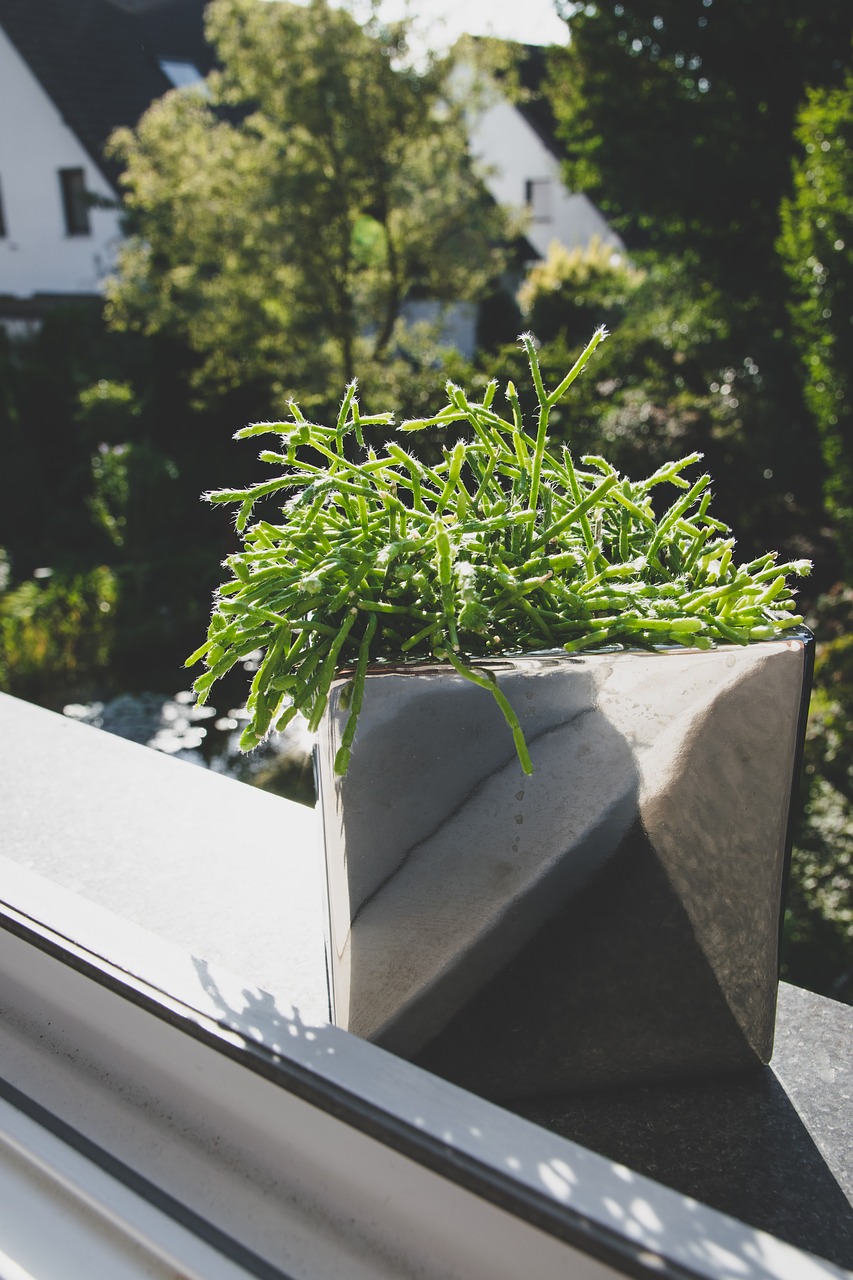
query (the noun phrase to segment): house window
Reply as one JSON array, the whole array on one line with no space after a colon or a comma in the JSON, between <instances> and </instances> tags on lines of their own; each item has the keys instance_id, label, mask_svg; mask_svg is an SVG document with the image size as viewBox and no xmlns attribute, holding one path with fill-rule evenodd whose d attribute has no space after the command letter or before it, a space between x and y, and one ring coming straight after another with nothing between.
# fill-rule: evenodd
<instances>
[{"instance_id":1,"label":"house window","mask_svg":"<svg viewBox=\"0 0 853 1280\"><path fill-rule=\"evenodd\" d=\"M84 170L80 168L59 169L60 185L66 232L67 236L83 236L91 234L89 214L89 199L86 191Z\"/></svg>"},{"instance_id":2,"label":"house window","mask_svg":"<svg viewBox=\"0 0 853 1280\"><path fill-rule=\"evenodd\" d=\"M158 64L162 72L174 87L181 89L202 85L204 78L196 65L189 60L163 57L158 60Z\"/></svg>"},{"instance_id":3,"label":"house window","mask_svg":"<svg viewBox=\"0 0 853 1280\"><path fill-rule=\"evenodd\" d=\"M525 202L531 212L533 223L547 223L552 221L552 180L547 179L533 179L525 181Z\"/></svg>"},{"instance_id":4,"label":"house window","mask_svg":"<svg viewBox=\"0 0 853 1280\"><path fill-rule=\"evenodd\" d=\"M7 231L4 212L2 186L0 186L0 238L6 237Z\"/></svg>"}]
</instances>

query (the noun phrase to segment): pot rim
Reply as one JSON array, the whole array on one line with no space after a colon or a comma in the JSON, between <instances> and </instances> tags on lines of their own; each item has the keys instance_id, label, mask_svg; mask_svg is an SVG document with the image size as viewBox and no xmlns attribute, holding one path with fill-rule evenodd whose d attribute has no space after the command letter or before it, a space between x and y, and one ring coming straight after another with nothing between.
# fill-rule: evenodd
<instances>
[{"instance_id":1,"label":"pot rim","mask_svg":"<svg viewBox=\"0 0 853 1280\"><path fill-rule=\"evenodd\" d=\"M609 658L635 655L645 657L695 654L703 656L718 652L727 653L797 641L809 645L815 642L814 633L805 625L799 625L771 638L751 641L746 644L723 643L715 644L709 649L677 644L659 644L647 646L633 646L616 642L577 652L567 652L561 647L532 650L505 651L491 655L464 656L465 663L472 668L498 672L512 670L518 662L530 659L547 659L569 663L582 663L591 658ZM450 675L461 678L449 662L430 657L381 658L370 661L366 672L367 676L424 674L429 675ZM343 679L352 680L356 665L349 663L338 668L333 679L333 684Z\"/></svg>"}]
</instances>

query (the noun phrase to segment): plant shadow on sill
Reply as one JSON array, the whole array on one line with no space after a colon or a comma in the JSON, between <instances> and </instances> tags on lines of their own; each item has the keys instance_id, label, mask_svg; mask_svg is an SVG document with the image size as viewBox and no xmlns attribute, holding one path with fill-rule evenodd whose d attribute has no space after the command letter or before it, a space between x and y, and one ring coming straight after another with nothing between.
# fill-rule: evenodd
<instances>
[{"instance_id":1,"label":"plant shadow on sill","mask_svg":"<svg viewBox=\"0 0 853 1280\"><path fill-rule=\"evenodd\" d=\"M717 1078L609 1090L509 1104L507 1109L682 1193L844 1268L853 1268L853 1209L773 1070L769 1067Z\"/></svg>"},{"instance_id":2,"label":"plant shadow on sill","mask_svg":"<svg viewBox=\"0 0 853 1280\"><path fill-rule=\"evenodd\" d=\"M768 910L757 910L768 876L758 860L751 869L742 857L706 847L679 886L673 883L667 848L656 847L637 818L597 876L542 923L537 932L413 1059L424 1068L505 1105L552 1094L556 1080L562 1093L754 1068L767 1060L774 988L775 918ZM711 901L720 883L726 885L728 900L702 912L702 900ZM719 919L725 905L725 929L720 940Z\"/></svg>"},{"instance_id":3,"label":"plant shadow on sill","mask_svg":"<svg viewBox=\"0 0 853 1280\"><path fill-rule=\"evenodd\" d=\"M650 842L637 823L608 867L534 939L439 1039L418 1056L418 1064L463 1084L477 1072L489 1095L499 1091L505 1109L699 1201L843 1267L853 1268L853 1208L772 1068L757 1065L720 985L738 976L713 971L690 920ZM536 1037L540 1036L539 1054L554 1056L555 1046L546 1033L559 1011L568 1009L567 1023L584 1027L584 1036L564 1047L566 1092L530 1096L529 1081L511 1098L500 1062L502 1052L513 1056L513 1039L526 1037L535 1071ZM661 1082L656 1039L663 1029L686 1039L691 1055L707 1054L708 1074L673 1069L672 1078ZM654 982L655 1004L672 1014L672 1027L648 1027L650 1010L636 1001L646 982ZM495 1049L492 1077L483 1076L483 1039ZM529 972L554 975L549 985L530 983ZM635 1081L623 1083L626 1057L635 1073ZM667 922L664 931L649 927L655 920ZM739 1054L744 1068L731 1070Z\"/></svg>"},{"instance_id":4,"label":"plant shadow on sill","mask_svg":"<svg viewBox=\"0 0 853 1280\"><path fill-rule=\"evenodd\" d=\"M418 1056L419 1064L478 1092L475 1078L510 1111L697 1200L841 1266L853 1269L853 1209L772 1068L757 1065L721 986L738 975L715 972L700 946L693 926L644 832L636 824L609 866L531 942L437 1041ZM502 1052L513 1056L513 1039L524 1036L535 1072L536 1055L555 1055L546 1030L568 1009L567 1025L583 1026L583 1037L564 1046L566 1092L532 1094L522 1072L514 1098L499 1064ZM673 1043L684 1036L692 1055L707 1054L708 1076L689 1069L661 1083L656 1030L649 1027L649 1015L670 1009ZM494 1048L492 1076L483 1075L483 1040ZM640 1003L645 983L654 983L653 1009ZM548 985L530 983L529 972L554 975ZM635 1071L635 1081L624 1083L626 1057ZM667 928L657 931L651 924L664 920ZM739 1055L744 1069L731 1070Z\"/></svg>"},{"instance_id":5,"label":"plant shadow on sill","mask_svg":"<svg viewBox=\"0 0 853 1280\"><path fill-rule=\"evenodd\" d=\"M535 1162L516 1148L501 1153L500 1164L513 1168L519 1179L550 1188L555 1169L569 1190L580 1182L588 1202L599 1202L604 1216L636 1236L638 1250L650 1248L646 1222L638 1211L643 1193L626 1169L647 1176L678 1193L838 1265L849 1268L853 1259L853 1210L770 1067L747 1072L703 1080L679 1081L536 1099L503 1107L551 1133L580 1145L569 1168L562 1147L548 1160L547 1145L537 1144ZM221 1012L221 1023L275 1055L299 1048L299 1060L312 1059L322 1071L337 1051L339 1032L329 1026L308 1026L295 1009L285 1014L269 993L244 988L238 1001L218 987L205 961L194 961L200 983ZM722 1250L736 1274L751 1274L756 1255L741 1256L742 1243L721 1233L710 1242L700 1221L696 1221L691 1252L718 1267ZM488 1140L479 1115L475 1127L455 1113L442 1133L442 1144ZM670 1233L680 1247L684 1242L684 1224L663 1219L654 1228L654 1250L666 1255ZM383 1076L393 1077L393 1059L376 1064L375 1081L381 1094ZM400 1117L420 1130L423 1120L415 1113ZM493 1143L483 1157L495 1161ZM608 1164L592 1164L594 1151Z\"/></svg>"}]
</instances>

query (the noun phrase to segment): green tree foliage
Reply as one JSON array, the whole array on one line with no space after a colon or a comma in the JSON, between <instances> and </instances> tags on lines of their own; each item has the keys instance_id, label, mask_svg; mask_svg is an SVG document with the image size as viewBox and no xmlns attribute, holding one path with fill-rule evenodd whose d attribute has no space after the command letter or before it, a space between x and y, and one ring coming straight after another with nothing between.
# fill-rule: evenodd
<instances>
[{"instance_id":1,"label":"green tree foliage","mask_svg":"<svg viewBox=\"0 0 853 1280\"><path fill-rule=\"evenodd\" d=\"M842 83L849 56L853 11L847 0L747 0L735 5L713 0L608 0L600 5L562 3L572 35L570 46L551 55L550 96L568 154L566 173L570 187L591 194L623 236L632 255L645 251L686 260L696 276L716 292L719 322L726 336L725 368L747 371L738 390L760 390L760 395L736 395L737 413L728 426L732 460L741 452L762 465L753 482L767 472L801 527L815 532L824 524L820 456L811 415L806 404L787 309L789 285L776 249L780 202L790 189L794 121L807 85L831 87ZM835 572L819 554L818 576ZM730 385L730 380L711 375L706 384ZM758 368L759 388L749 371Z\"/></svg>"},{"instance_id":2,"label":"green tree foliage","mask_svg":"<svg viewBox=\"0 0 853 1280\"><path fill-rule=\"evenodd\" d=\"M853 762L849 748L850 727L853 722L853 590L838 587L818 602L816 632L823 640L818 644L801 790L801 811L795 832L785 929L785 966L783 970L804 985L853 1003Z\"/></svg>"},{"instance_id":3,"label":"green tree foliage","mask_svg":"<svg viewBox=\"0 0 853 1280\"><path fill-rule=\"evenodd\" d=\"M257 379L284 398L297 394L307 404L354 376L399 357L401 309L408 298L426 297L449 303L476 298L499 271L504 217L486 196L471 164L462 109L448 91L449 64L435 59L417 72L406 64L404 27L360 26L349 12L319 0L302 5L254 0L211 0L207 30L222 68L208 79L206 93L173 92L152 106L134 132L120 131L112 147L125 164L124 187L133 230L109 296L113 325L178 333L201 358L196 385L211 391Z\"/></svg>"},{"instance_id":4,"label":"green tree foliage","mask_svg":"<svg viewBox=\"0 0 853 1280\"><path fill-rule=\"evenodd\" d=\"M10 341L0 330L0 472L9 482L0 515L0 544L6 551L10 576L6 592L25 591L13 606L20 622L19 603L35 621L61 614L60 596L67 588L75 600L88 598L80 582L104 565L113 576L116 595L107 617L97 608L68 603L68 626L83 628L75 643L82 653L88 643L82 631L92 630L92 646L109 622L111 674L119 683L138 670L142 680L159 664L176 669L207 608L207 597L229 544L230 530L214 528L197 496L222 476L235 425L259 407L254 386L202 412L192 409L188 384L196 361L176 342L107 332L97 305L76 304L51 310L39 331ZM53 655L62 678L75 682L90 662L72 663L50 646L27 677L28 696L39 696L37 684L43 677L45 698L58 682L49 675ZM5 639L18 655L12 665L19 671L28 632L16 623ZM33 579L34 570L50 569L50 576Z\"/></svg>"},{"instance_id":5,"label":"green tree foliage","mask_svg":"<svg viewBox=\"0 0 853 1280\"><path fill-rule=\"evenodd\" d=\"M826 508L836 534L846 582L853 580L853 377L853 328L850 321L853 292L853 73L848 72L843 85L808 92L797 122L792 194L782 202L779 250L791 284L790 312L805 378L805 398L817 425L823 459ZM853 613L850 587L838 586L818 604L815 627L819 640L806 747L802 815L795 837L785 933L787 970L805 984L853 1003L853 778L849 740L853 714Z\"/></svg>"},{"instance_id":6,"label":"green tree foliage","mask_svg":"<svg viewBox=\"0 0 853 1280\"><path fill-rule=\"evenodd\" d=\"M615 337L630 351L628 370L607 370L608 351L596 367L599 406L590 399L587 426L625 452L658 448L669 435L703 451L719 488L721 508L750 543L800 544L817 561L817 581L829 586L840 570L824 530L823 480L827 479L827 507L850 564L850 421L843 416L850 392L850 150L849 54L853 12L846 0L746 0L735 6L711 0L608 0L600 5L563 4L573 38L569 49L552 54L551 95L567 150L566 180L596 199L649 275L632 295ZM832 641L821 645L808 741L804 812L795 843L785 940L786 974L827 992L849 964L849 902L853 799L847 767L850 715L849 616ZM794 322L806 375L803 381L788 312L794 282ZM783 248L790 279L779 256L780 205L783 209ZM666 263L676 255L682 266L668 281ZM794 137L797 112L808 94L808 105Z\"/></svg>"},{"instance_id":7,"label":"green tree foliage","mask_svg":"<svg viewBox=\"0 0 853 1280\"><path fill-rule=\"evenodd\" d=\"M772 264L780 197L789 188L792 131L806 86L828 86L842 82L853 26L853 10L847 0L745 0L733 5L714 0L605 0L600 4L560 3L571 29L571 46L553 53L552 98L569 156L569 186L591 193L633 248L659 245L669 252L695 248L723 274L726 285L749 284Z\"/></svg>"},{"instance_id":8,"label":"green tree foliage","mask_svg":"<svg viewBox=\"0 0 853 1280\"><path fill-rule=\"evenodd\" d=\"M0 473L5 481L4 501L0 510L0 545L8 550L15 575L27 577L35 567L52 566L58 548L66 559L95 560L99 553L92 530L78 518L90 488L89 449L71 425L78 396L93 375L89 355L99 346L100 324L97 307L77 306L55 308L39 332L13 341L0 328Z\"/></svg>"},{"instance_id":9,"label":"green tree foliage","mask_svg":"<svg viewBox=\"0 0 853 1280\"><path fill-rule=\"evenodd\" d=\"M627 475L663 464L675 454L700 450L713 477L719 512L737 531L742 551L757 555L771 547L784 547L787 554L816 556L819 550L811 513L798 499L794 459L787 472L774 466L780 451L766 446L779 433L777 407L769 396L757 349L735 330L730 306L721 291L710 284L693 256L671 259L651 254L641 256L642 267L622 262L605 263L595 247L591 252L558 253L532 269L520 293L531 329L544 339L539 357L550 378L556 378L577 345L571 338L578 315L611 325L615 339L599 351L578 385L571 407L554 415L552 428L581 452L604 453ZM521 376L522 356L517 349L507 347L481 358L483 376Z\"/></svg>"},{"instance_id":10,"label":"green tree foliage","mask_svg":"<svg viewBox=\"0 0 853 1280\"><path fill-rule=\"evenodd\" d=\"M853 327L850 310L853 299L853 71L839 88L811 91L800 114L796 136L802 150L794 165L794 193L782 205L782 230L779 245L793 289L791 312L805 372L806 399L818 426L824 460L827 509L837 531L848 581L853 580Z\"/></svg>"},{"instance_id":11,"label":"green tree foliage","mask_svg":"<svg viewBox=\"0 0 853 1280\"><path fill-rule=\"evenodd\" d=\"M518 298L525 321L541 341L549 341L561 334L570 346L584 345L589 333L602 324L612 330L624 317L630 297L643 280L643 274L606 244L595 238L588 245L570 250L557 241L552 242L547 257L532 267L519 290Z\"/></svg>"},{"instance_id":12,"label":"green tree foliage","mask_svg":"<svg viewBox=\"0 0 853 1280\"><path fill-rule=\"evenodd\" d=\"M0 548L0 688L21 696L48 696L58 689L80 687L78 683L103 674L112 652L116 606L118 595L115 575L105 566L99 566L82 573L32 578L11 588L5 554Z\"/></svg>"}]
</instances>

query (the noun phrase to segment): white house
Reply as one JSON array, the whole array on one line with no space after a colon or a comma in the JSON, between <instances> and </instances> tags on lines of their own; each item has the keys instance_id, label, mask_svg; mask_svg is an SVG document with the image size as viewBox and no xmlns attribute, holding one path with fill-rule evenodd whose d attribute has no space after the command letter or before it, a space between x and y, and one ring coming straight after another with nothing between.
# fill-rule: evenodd
<instances>
[{"instance_id":1,"label":"white house","mask_svg":"<svg viewBox=\"0 0 853 1280\"><path fill-rule=\"evenodd\" d=\"M587 245L594 237L622 252L624 244L586 194L569 192L562 179L560 150L550 125L547 111L511 102L495 85L493 92L487 92L481 108L470 120L471 151L485 166L485 183L496 202L506 207L528 211L526 239L538 257L545 257L552 241L556 240L568 248ZM536 61L537 50L526 50L529 60Z\"/></svg>"},{"instance_id":2,"label":"white house","mask_svg":"<svg viewBox=\"0 0 853 1280\"><path fill-rule=\"evenodd\" d=\"M204 0L0 0L0 319L8 325L35 318L57 299L97 295L111 269L121 234L118 167L104 156L104 145L115 127L134 124L152 100L176 85L185 85L208 70L212 60L203 32ZM531 260L545 255L552 239L571 247L588 243L594 235L620 249L622 244L587 197L567 191L561 179L559 155L544 102L514 105L496 85L470 123L473 152L482 160L490 193L500 204L530 210L526 240ZM466 349L473 343L475 320L473 307L455 317L451 340ZM541 52L519 46L521 63L534 84L541 73Z\"/></svg>"},{"instance_id":3,"label":"white house","mask_svg":"<svg viewBox=\"0 0 853 1280\"><path fill-rule=\"evenodd\" d=\"M118 168L104 156L104 146L114 127L133 124L153 99L209 67L212 58L203 38L203 0L0 0L0 314L8 326L35 318L57 299L97 295L111 267L121 234Z\"/></svg>"},{"instance_id":4,"label":"white house","mask_svg":"<svg viewBox=\"0 0 853 1280\"><path fill-rule=\"evenodd\" d=\"M4 31L0 29L0 248L0 294L21 297L43 294L79 295L95 293L113 260L114 248L120 234L116 193L102 170L89 153ZM104 207L92 207L87 192L104 201Z\"/></svg>"}]
</instances>

